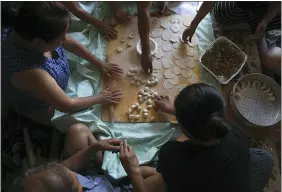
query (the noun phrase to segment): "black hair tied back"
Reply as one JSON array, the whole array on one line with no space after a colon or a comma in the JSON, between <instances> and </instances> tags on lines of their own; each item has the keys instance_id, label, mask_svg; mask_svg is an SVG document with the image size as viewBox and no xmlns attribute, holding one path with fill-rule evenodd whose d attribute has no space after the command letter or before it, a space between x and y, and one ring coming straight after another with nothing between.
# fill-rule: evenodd
<instances>
[{"instance_id":1,"label":"black hair tied back","mask_svg":"<svg viewBox=\"0 0 282 192\"><path fill-rule=\"evenodd\" d=\"M213 135L217 138L218 138L224 135L230 130L230 126L229 124L223 115L217 112L211 114L207 122L207 127Z\"/></svg>"}]
</instances>

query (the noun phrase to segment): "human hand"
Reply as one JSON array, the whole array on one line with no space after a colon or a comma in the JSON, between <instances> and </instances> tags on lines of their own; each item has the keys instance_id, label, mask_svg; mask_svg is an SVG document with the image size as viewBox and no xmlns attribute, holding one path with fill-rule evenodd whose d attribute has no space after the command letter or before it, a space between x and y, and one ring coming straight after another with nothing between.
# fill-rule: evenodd
<instances>
[{"instance_id":1,"label":"human hand","mask_svg":"<svg viewBox=\"0 0 282 192\"><path fill-rule=\"evenodd\" d=\"M139 161L135 153L132 149L132 147L128 145L126 139L124 142L120 143L120 160L124 168L128 175L132 174L139 170L140 169L139 165Z\"/></svg>"},{"instance_id":2,"label":"human hand","mask_svg":"<svg viewBox=\"0 0 282 192\"><path fill-rule=\"evenodd\" d=\"M98 151L102 150L103 151L111 151L118 152L120 149L120 144L122 141L123 140L115 139L105 139L107 140L103 140L96 142L98 143L92 144L95 145L95 149Z\"/></svg>"},{"instance_id":3,"label":"human hand","mask_svg":"<svg viewBox=\"0 0 282 192\"><path fill-rule=\"evenodd\" d=\"M101 24L99 27L99 30L101 30L103 34L104 34L106 38L110 40L111 39L116 39L118 35L118 32L111 26L105 24Z\"/></svg>"},{"instance_id":4,"label":"human hand","mask_svg":"<svg viewBox=\"0 0 282 192\"><path fill-rule=\"evenodd\" d=\"M108 62L104 63L103 68L104 73L112 75L119 76L123 74L123 70L116 64L112 63L106 63Z\"/></svg>"},{"instance_id":5,"label":"human hand","mask_svg":"<svg viewBox=\"0 0 282 192\"><path fill-rule=\"evenodd\" d=\"M167 10L168 6L168 2L166 1L164 1L164 3L163 1L160 9L158 17L159 16L160 17L164 16Z\"/></svg>"},{"instance_id":6,"label":"human hand","mask_svg":"<svg viewBox=\"0 0 282 192\"><path fill-rule=\"evenodd\" d=\"M158 96L156 100L155 101L156 108L162 112L170 114L174 114L174 106L172 102L170 100L168 96Z\"/></svg>"},{"instance_id":7,"label":"human hand","mask_svg":"<svg viewBox=\"0 0 282 192\"><path fill-rule=\"evenodd\" d=\"M129 22L131 19L130 15L124 12L119 10L118 8L115 12L114 10L114 15L117 22L120 23L120 24Z\"/></svg>"},{"instance_id":8,"label":"human hand","mask_svg":"<svg viewBox=\"0 0 282 192\"><path fill-rule=\"evenodd\" d=\"M264 34L267 26L267 22L264 20L262 20L258 25L255 33L252 35L250 37L251 40L256 40L261 39L261 38Z\"/></svg>"},{"instance_id":9,"label":"human hand","mask_svg":"<svg viewBox=\"0 0 282 192\"><path fill-rule=\"evenodd\" d=\"M141 63L142 69L146 72L144 73L148 73L151 74L153 70L152 67L152 57L151 52L147 52L149 53L142 52L141 59Z\"/></svg>"},{"instance_id":10,"label":"human hand","mask_svg":"<svg viewBox=\"0 0 282 192\"><path fill-rule=\"evenodd\" d=\"M120 89L118 90L113 90L107 89L103 91L97 96L98 98L98 103L101 104L118 104L119 102L123 97L123 93Z\"/></svg>"},{"instance_id":11,"label":"human hand","mask_svg":"<svg viewBox=\"0 0 282 192\"><path fill-rule=\"evenodd\" d=\"M191 25L185 29L182 35L182 39L186 44L188 41L191 42L193 36L197 27L197 26L191 23Z\"/></svg>"}]
</instances>

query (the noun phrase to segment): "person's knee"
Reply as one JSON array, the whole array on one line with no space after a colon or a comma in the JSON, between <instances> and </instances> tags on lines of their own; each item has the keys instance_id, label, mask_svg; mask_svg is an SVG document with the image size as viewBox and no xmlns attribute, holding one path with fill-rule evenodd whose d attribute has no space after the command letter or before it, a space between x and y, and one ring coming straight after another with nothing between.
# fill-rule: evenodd
<instances>
[{"instance_id":1,"label":"person's knee","mask_svg":"<svg viewBox=\"0 0 282 192\"><path fill-rule=\"evenodd\" d=\"M262 149L250 149L251 157L251 159L252 163L262 166L263 166L269 169L270 170L272 170L273 166L274 166L273 157L271 153L266 151Z\"/></svg>"},{"instance_id":2,"label":"person's knee","mask_svg":"<svg viewBox=\"0 0 282 192\"><path fill-rule=\"evenodd\" d=\"M80 123L76 123L78 124L71 125L68 130L67 135L75 135L88 134L90 132L89 128L85 125Z\"/></svg>"},{"instance_id":3,"label":"person's knee","mask_svg":"<svg viewBox=\"0 0 282 192\"><path fill-rule=\"evenodd\" d=\"M281 74L281 48L277 47L273 47L268 50L268 51L261 53L261 61L264 66L272 70L279 75Z\"/></svg>"}]
</instances>

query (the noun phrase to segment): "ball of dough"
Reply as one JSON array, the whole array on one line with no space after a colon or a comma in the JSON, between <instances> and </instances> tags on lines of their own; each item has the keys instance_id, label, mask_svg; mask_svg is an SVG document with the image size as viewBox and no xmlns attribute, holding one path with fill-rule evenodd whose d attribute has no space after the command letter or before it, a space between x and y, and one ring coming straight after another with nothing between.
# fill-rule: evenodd
<instances>
[{"instance_id":1,"label":"ball of dough","mask_svg":"<svg viewBox=\"0 0 282 192\"><path fill-rule=\"evenodd\" d=\"M144 113L143 116L145 119L148 117L148 113Z\"/></svg>"},{"instance_id":2,"label":"ball of dough","mask_svg":"<svg viewBox=\"0 0 282 192\"><path fill-rule=\"evenodd\" d=\"M131 114L127 117L129 117L129 119L133 119L133 115Z\"/></svg>"},{"instance_id":3,"label":"ball of dough","mask_svg":"<svg viewBox=\"0 0 282 192\"><path fill-rule=\"evenodd\" d=\"M134 118L136 120L138 120L140 116L139 115L135 115Z\"/></svg>"},{"instance_id":4,"label":"ball of dough","mask_svg":"<svg viewBox=\"0 0 282 192\"><path fill-rule=\"evenodd\" d=\"M130 41L127 43L128 47L131 47L132 46L132 42Z\"/></svg>"},{"instance_id":5,"label":"ball of dough","mask_svg":"<svg viewBox=\"0 0 282 192\"><path fill-rule=\"evenodd\" d=\"M139 103L134 104L138 107L139 105Z\"/></svg>"},{"instance_id":6,"label":"ball of dough","mask_svg":"<svg viewBox=\"0 0 282 192\"><path fill-rule=\"evenodd\" d=\"M148 92L150 89L147 87L145 87L144 90L146 92Z\"/></svg>"},{"instance_id":7,"label":"ball of dough","mask_svg":"<svg viewBox=\"0 0 282 192\"><path fill-rule=\"evenodd\" d=\"M153 115L150 119L151 122L154 122L156 119Z\"/></svg>"},{"instance_id":8,"label":"ball of dough","mask_svg":"<svg viewBox=\"0 0 282 192\"><path fill-rule=\"evenodd\" d=\"M137 88L138 87L141 85L140 81L137 81L136 84Z\"/></svg>"},{"instance_id":9,"label":"ball of dough","mask_svg":"<svg viewBox=\"0 0 282 192\"><path fill-rule=\"evenodd\" d=\"M142 107L140 106L138 106L137 110L139 113L142 109Z\"/></svg>"},{"instance_id":10,"label":"ball of dough","mask_svg":"<svg viewBox=\"0 0 282 192\"><path fill-rule=\"evenodd\" d=\"M132 76L132 73L129 71L128 70L127 76L130 77Z\"/></svg>"},{"instance_id":11,"label":"ball of dough","mask_svg":"<svg viewBox=\"0 0 282 192\"><path fill-rule=\"evenodd\" d=\"M136 105L132 105L131 108L134 109L136 108Z\"/></svg>"},{"instance_id":12,"label":"ball of dough","mask_svg":"<svg viewBox=\"0 0 282 192\"><path fill-rule=\"evenodd\" d=\"M128 70L132 73L134 73L134 68L131 68Z\"/></svg>"},{"instance_id":13,"label":"ball of dough","mask_svg":"<svg viewBox=\"0 0 282 192\"><path fill-rule=\"evenodd\" d=\"M144 101L143 97L142 99L141 97L139 100L140 103L143 103Z\"/></svg>"},{"instance_id":14,"label":"ball of dough","mask_svg":"<svg viewBox=\"0 0 282 192\"><path fill-rule=\"evenodd\" d=\"M149 105L153 104L152 103L152 100L150 98L146 103Z\"/></svg>"},{"instance_id":15,"label":"ball of dough","mask_svg":"<svg viewBox=\"0 0 282 192\"><path fill-rule=\"evenodd\" d=\"M148 98L149 97L145 96L143 98L144 101L148 100Z\"/></svg>"},{"instance_id":16,"label":"ball of dough","mask_svg":"<svg viewBox=\"0 0 282 192\"><path fill-rule=\"evenodd\" d=\"M118 47L117 50L118 53L121 53L123 51L122 47Z\"/></svg>"},{"instance_id":17,"label":"ball of dough","mask_svg":"<svg viewBox=\"0 0 282 192\"><path fill-rule=\"evenodd\" d=\"M143 97L142 95L138 95L138 97L139 99Z\"/></svg>"},{"instance_id":18,"label":"ball of dough","mask_svg":"<svg viewBox=\"0 0 282 192\"><path fill-rule=\"evenodd\" d=\"M131 85L135 85L135 81L133 80L131 80L130 83Z\"/></svg>"},{"instance_id":19,"label":"ball of dough","mask_svg":"<svg viewBox=\"0 0 282 192\"><path fill-rule=\"evenodd\" d=\"M148 105L147 108L148 109L152 109L152 105Z\"/></svg>"},{"instance_id":20,"label":"ball of dough","mask_svg":"<svg viewBox=\"0 0 282 192\"><path fill-rule=\"evenodd\" d=\"M147 111L149 110L145 109L143 110L144 114L147 113L149 112Z\"/></svg>"}]
</instances>

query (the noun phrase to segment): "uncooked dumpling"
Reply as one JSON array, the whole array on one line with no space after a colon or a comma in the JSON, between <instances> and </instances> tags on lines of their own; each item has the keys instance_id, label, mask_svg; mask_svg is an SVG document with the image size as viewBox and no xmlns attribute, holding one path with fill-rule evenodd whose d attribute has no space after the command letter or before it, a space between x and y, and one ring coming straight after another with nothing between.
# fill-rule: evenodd
<instances>
[{"instance_id":1,"label":"uncooked dumpling","mask_svg":"<svg viewBox=\"0 0 282 192\"><path fill-rule=\"evenodd\" d=\"M156 54L154 56L159 59L161 59L164 55L163 51L159 48L158 47Z\"/></svg>"},{"instance_id":2,"label":"uncooked dumpling","mask_svg":"<svg viewBox=\"0 0 282 192\"><path fill-rule=\"evenodd\" d=\"M170 28L173 33L176 33L180 31L180 26L177 24L172 24Z\"/></svg>"},{"instance_id":3,"label":"uncooked dumpling","mask_svg":"<svg viewBox=\"0 0 282 192\"><path fill-rule=\"evenodd\" d=\"M173 48L171 44L169 43L165 43L162 45L162 49L164 52L168 52L172 50Z\"/></svg>"},{"instance_id":4,"label":"uncooked dumpling","mask_svg":"<svg viewBox=\"0 0 282 192\"><path fill-rule=\"evenodd\" d=\"M170 61L167 59L163 58L161 61L162 64L165 69L166 69L170 68L172 64L171 61Z\"/></svg>"},{"instance_id":5,"label":"uncooked dumpling","mask_svg":"<svg viewBox=\"0 0 282 192\"><path fill-rule=\"evenodd\" d=\"M171 70L172 70L173 73L177 75L181 73L181 69L177 66L173 66Z\"/></svg>"},{"instance_id":6,"label":"uncooked dumpling","mask_svg":"<svg viewBox=\"0 0 282 192\"><path fill-rule=\"evenodd\" d=\"M182 77L187 79L188 78L192 75L192 71L189 69L183 69L181 72Z\"/></svg>"},{"instance_id":7,"label":"uncooked dumpling","mask_svg":"<svg viewBox=\"0 0 282 192\"><path fill-rule=\"evenodd\" d=\"M169 83L169 79L166 79L165 81L164 79L163 86L165 89L170 89L174 87L175 86Z\"/></svg>"},{"instance_id":8,"label":"uncooked dumpling","mask_svg":"<svg viewBox=\"0 0 282 192\"><path fill-rule=\"evenodd\" d=\"M153 69L157 69L155 70L161 69L161 65L162 67L161 62L157 61L158 60L153 60L152 66L153 64Z\"/></svg>"},{"instance_id":9,"label":"uncooked dumpling","mask_svg":"<svg viewBox=\"0 0 282 192\"><path fill-rule=\"evenodd\" d=\"M165 30L162 32L162 36L161 36L164 41L168 41L170 39L171 35L171 31L169 30Z\"/></svg>"},{"instance_id":10,"label":"uncooked dumpling","mask_svg":"<svg viewBox=\"0 0 282 192\"><path fill-rule=\"evenodd\" d=\"M176 77L176 76L170 69L166 69L164 72L164 74L165 78L170 79Z\"/></svg>"},{"instance_id":11,"label":"uncooked dumpling","mask_svg":"<svg viewBox=\"0 0 282 192\"><path fill-rule=\"evenodd\" d=\"M151 36L152 38L156 38L160 36L161 36L161 30L159 29L155 29L151 32Z\"/></svg>"}]
</instances>

